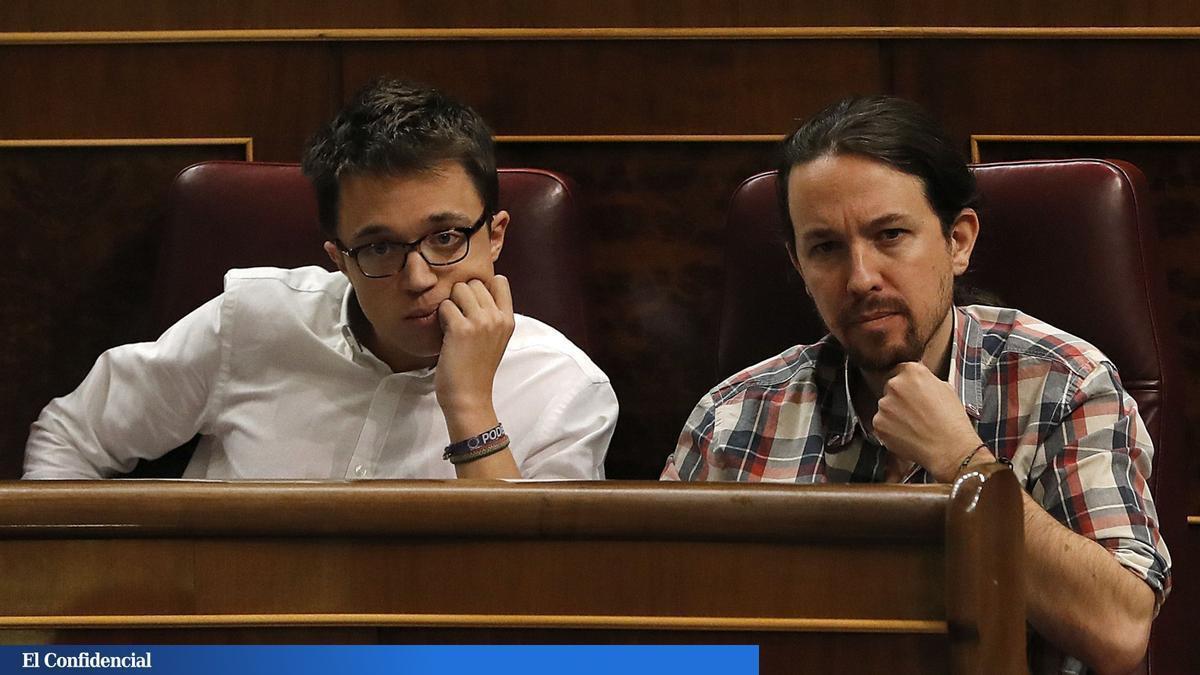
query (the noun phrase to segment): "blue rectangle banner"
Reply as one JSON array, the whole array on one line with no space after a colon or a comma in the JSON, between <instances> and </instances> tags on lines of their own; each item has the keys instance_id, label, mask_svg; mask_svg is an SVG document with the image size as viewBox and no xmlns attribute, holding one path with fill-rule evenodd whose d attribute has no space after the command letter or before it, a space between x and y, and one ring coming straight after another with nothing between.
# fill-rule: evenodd
<instances>
[{"instance_id":1,"label":"blue rectangle banner","mask_svg":"<svg viewBox=\"0 0 1200 675\"><path fill-rule=\"evenodd\" d=\"M0 674L47 675L52 672L149 673L164 675L325 675L335 673L405 675L657 675L758 675L758 646L748 645L397 645L313 646L253 645L228 646L58 645L50 646L0 646Z\"/></svg>"}]
</instances>

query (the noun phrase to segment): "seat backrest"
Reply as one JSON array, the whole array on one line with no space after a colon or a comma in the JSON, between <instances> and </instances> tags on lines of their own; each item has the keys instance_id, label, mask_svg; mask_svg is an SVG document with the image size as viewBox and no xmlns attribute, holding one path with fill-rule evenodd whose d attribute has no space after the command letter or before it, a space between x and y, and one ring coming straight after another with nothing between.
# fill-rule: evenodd
<instances>
[{"instance_id":1,"label":"seat backrest","mask_svg":"<svg viewBox=\"0 0 1200 675\"><path fill-rule=\"evenodd\" d=\"M1004 302L1092 342L1113 360L1138 404L1156 442L1165 432L1160 412L1164 383L1179 375L1164 368L1174 351L1165 348L1170 336L1164 313L1166 304L1163 274L1156 264L1156 235L1148 212L1145 179L1138 168L1123 162L1084 159L986 164L972 167L979 187L981 232L965 282L997 295ZM721 378L799 343L813 342L826 332L791 265L779 234L782 217L777 197L775 171L748 178L733 194L726 229L725 279L717 373Z\"/></svg>"},{"instance_id":2,"label":"seat backrest","mask_svg":"<svg viewBox=\"0 0 1200 675\"><path fill-rule=\"evenodd\" d=\"M323 250L313 187L296 164L214 161L197 164L182 170L173 183L156 290L155 325L161 331L190 311L221 292L224 273L231 268L261 266L292 267L307 265L333 266ZM499 169L500 207L512 214L505 245L495 269L510 279L516 311L539 319L557 328L583 349L588 343L583 284L585 234L582 230L577 190L568 177L537 169Z\"/></svg>"},{"instance_id":3,"label":"seat backrest","mask_svg":"<svg viewBox=\"0 0 1200 675\"><path fill-rule=\"evenodd\" d=\"M1183 442L1186 422L1180 354L1171 326L1164 273L1158 262L1158 239L1148 204L1148 189L1142 171L1125 162L1081 159L995 163L972 166L979 187L981 232L965 282L995 294L1004 305L1015 307L1095 344L1117 365L1123 382L1136 401L1156 448L1151 486L1166 541L1186 537L1188 454ZM775 171L752 176L733 193L726 229L725 279L718 361L719 379L794 345L816 341L825 331L787 255L779 233L782 216L776 192Z\"/></svg>"}]
</instances>

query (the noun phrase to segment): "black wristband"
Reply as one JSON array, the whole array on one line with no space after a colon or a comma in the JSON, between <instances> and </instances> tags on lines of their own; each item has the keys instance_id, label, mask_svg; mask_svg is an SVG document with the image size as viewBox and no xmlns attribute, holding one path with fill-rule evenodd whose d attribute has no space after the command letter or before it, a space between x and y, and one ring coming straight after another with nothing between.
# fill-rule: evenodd
<instances>
[{"instance_id":1,"label":"black wristband","mask_svg":"<svg viewBox=\"0 0 1200 675\"><path fill-rule=\"evenodd\" d=\"M445 449L442 459L450 459L457 456L477 451L489 446L498 445L503 442L508 442L502 423L473 437L448 445Z\"/></svg>"},{"instance_id":2,"label":"black wristband","mask_svg":"<svg viewBox=\"0 0 1200 675\"><path fill-rule=\"evenodd\" d=\"M509 441L505 435L503 442L499 443L485 445L475 450L460 454L450 456L449 461L454 465L472 462L492 455L509 448Z\"/></svg>"}]
</instances>

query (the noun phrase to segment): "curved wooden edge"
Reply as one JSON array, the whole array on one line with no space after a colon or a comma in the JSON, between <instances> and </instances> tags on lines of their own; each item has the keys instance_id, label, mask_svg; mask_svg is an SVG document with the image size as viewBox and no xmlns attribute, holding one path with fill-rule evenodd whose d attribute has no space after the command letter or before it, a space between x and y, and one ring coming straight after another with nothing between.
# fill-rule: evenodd
<instances>
[{"instance_id":1,"label":"curved wooden edge","mask_svg":"<svg viewBox=\"0 0 1200 675\"><path fill-rule=\"evenodd\" d=\"M394 41L627 40L732 40L945 39L1200 39L1200 27L1119 27L904 26L750 27L573 27L519 28L379 28L155 30L0 32L0 45L185 43L310 41L315 42Z\"/></svg>"},{"instance_id":2,"label":"curved wooden edge","mask_svg":"<svg viewBox=\"0 0 1200 675\"><path fill-rule=\"evenodd\" d=\"M971 163L980 163L980 143L1036 142L1099 143L1109 142L1114 143L1169 143L1173 142L1186 143L1200 142L1200 135L1102 135L1022 134L971 134L970 139Z\"/></svg>"},{"instance_id":3,"label":"curved wooden edge","mask_svg":"<svg viewBox=\"0 0 1200 675\"><path fill-rule=\"evenodd\" d=\"M547 135L499 135L494 138L496 143L711 143L781 143L784 137L776 134L556 134Z\"/></svg>"},{"instance_id":4,"label":"curved wooden edge","mask_svg":"<svg viewBox=\"0 0 1200 675\"><path fill-rule=\"evenodd\" d=\"M30 139L0 139L0 147L36 148L41 147L120 147L165 146L224 145L247 145L252 143L252 137L168 137L166 138L76 138Z\"/></svg>"},{"instance_id":5,"label":"curved wooden edge","mask_svg":"<svg viewBox=\"0 0 1200 675\"><path fill-rule=\"evenodd\" d=\"M167 138L67 138L45 139L0 139L0 150L7 148L73 148L86 147L91 148L136 147L193 146L243 146L245 161L254 161L253 137L201 137L189 138L169 137Z\"/></svg>"},{"instance_id":6,"label":"curved wooden edge","mask_svg":"<svg viewBox=\"0 0 1200 675\"><path fill-rule=\"evenodd\" d=\"M946 613L951 649L952 672L989 674L1026 672L1024 587L1023 582L1024 539L1021 490L1011 468L995 462L977 467L958 478L953 485L946 520Z\"/></svg>"},{"instance_id":7,"label":"curved wooden edge","mask_svg":"<svg viewBox=\"0 0 1200 675\"><path fill-rule=\"evenodd\" d=\"M761 541L840 541L867 537L878 540L941 540L948 486L842 486L752 485L732 483L663 483L652 481L525 482L465 481L244 482L111 480L107 481L0 481L0 538L202 536L386 536L399 537L492 536L508 538L624 538L636 540Z\"/></svg>"},{"instance_id":8,"label":"curved wooden edge","mask_svg":"<svg viewBox=\"0 0 1200 675\"><path fill-rule=\"evenodd\" d=\"M760 632L810 632L912 634L946 634L947 625L945 621L877 619L803 619L744 617L616 616L604 615L492 615L452 614L224 614L220 615L120 615L0 616L0 629L57 628L160 628L164 627L299 626L354 627L454 627L592 629Z\"/></svg>"},{"instance_id":9,"label":"curved wooden edge","mask_svg":"<svg viewBox=\"0 0 1200 675\"><path fill-rule=\"evenodd\" d=\"M1187 516L1187 524L1190 526L1200 526L1200 515L1195 516Z\"/></svg>"}]
</instances>

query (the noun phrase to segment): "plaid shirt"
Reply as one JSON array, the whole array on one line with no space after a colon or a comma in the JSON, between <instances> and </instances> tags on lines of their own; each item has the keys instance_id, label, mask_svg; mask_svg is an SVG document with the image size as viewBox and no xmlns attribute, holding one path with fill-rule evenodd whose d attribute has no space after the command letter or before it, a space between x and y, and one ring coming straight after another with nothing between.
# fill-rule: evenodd
<instances>
[{"instance_id":1,"label":"plaid shirt","mask_svg":"<svg viewBox=\"0 0 1200 675\"><path fill-rule=\"evenodd\" d=\"M1131 396L1122 388L1115 366L1095 347L1015 310L980 306L956 308L949 378L978 434L996 456L1009 459L1018 480L1037 503L1068 528L1103 545L1123 565L1145 580L1161 602L1170 588L1170 557L1159 531L1156 513L1146 479L1151 472L1152 444ZM667 480L758 481L807 483L881 482L885 479L886 449L861 426L850 400L846 354L838 341L829 336L812 345L795 347L722 381L703 398L691 414L661 477ZM935 482L919 466L904 479L909 483Z\"/></svg>"}]
</instances>

